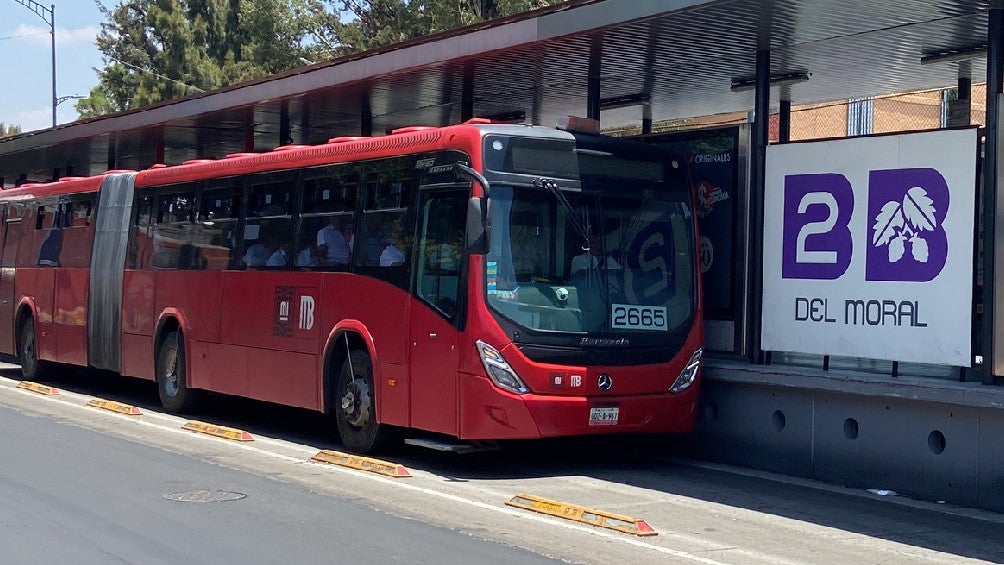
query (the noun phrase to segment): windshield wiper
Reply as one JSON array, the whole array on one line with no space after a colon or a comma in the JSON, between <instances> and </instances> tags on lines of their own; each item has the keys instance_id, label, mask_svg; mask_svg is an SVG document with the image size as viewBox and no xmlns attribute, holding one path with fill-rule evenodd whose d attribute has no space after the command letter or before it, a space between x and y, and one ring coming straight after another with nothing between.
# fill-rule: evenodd
<instances>
[{"instance_id":1,"label":"windshield wiper","mask_svg":"<svg viewBox=\"0 0 1004 565\"><path fill-rule=\"evenodd\" d=\"M576 212L564 194L558 186L557 182L553 180L544 178L534 180L535 186L547 189L556 199L561 205L567 220L574 230L583 238L584 242L582 249L588 253L591 247L590 232L588 217L584 225L576 216Z\"/></svg>"}]
</instances>

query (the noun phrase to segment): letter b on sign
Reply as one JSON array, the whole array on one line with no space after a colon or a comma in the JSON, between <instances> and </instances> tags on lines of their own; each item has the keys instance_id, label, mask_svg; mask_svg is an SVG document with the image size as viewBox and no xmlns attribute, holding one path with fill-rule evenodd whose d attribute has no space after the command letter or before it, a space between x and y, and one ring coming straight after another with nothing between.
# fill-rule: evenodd
<instances>
[{"instance_id":1,"label":"letter b on sign","mask_svg":"<svg viewBox=\"0 0 1004 565\"><path fill-rule=\"evenodd\" d=\"M785 177L784 195L782 257L782 278L833 280L843 275L849 267L853 250L853 244L849 226L854 204L853 190L847 178L838 173L789 175Z\"/></svg>"},{"instance_id":2,"label":"letter b on sign","mask_svg":"<svg viewBox=\"0 0 1004 565\"><path fill-rule=\"evenodd\" d=\"M949 205L949 189L945 178L934 168L909 168L905 169L874 170L870 172L868 201L869 241L867 246L865 279L871 281L903 281L924 282L933 280L943 269L947 261L948 245L947 234L943 226Z\"/></svg>"}]
</instances>

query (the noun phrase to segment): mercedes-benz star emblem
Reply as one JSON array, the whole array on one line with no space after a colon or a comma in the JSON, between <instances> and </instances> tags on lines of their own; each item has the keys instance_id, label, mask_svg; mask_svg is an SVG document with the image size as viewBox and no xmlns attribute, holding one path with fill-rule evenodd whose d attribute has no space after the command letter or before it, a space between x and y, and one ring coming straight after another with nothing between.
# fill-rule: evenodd
<instances>
[{"instance_id":1,"label":"mercedes-benz star emblem","mask_svg":"<svg viewBox=\"0 0 1004 565\"><path fill-rule=\"evenodd\" d=\"M602 391L607 391L611 389L613 381L611 376L607 374L601 374L598 378L597 385L598 383L598 388Z\"/></svg>"}]
</instances>

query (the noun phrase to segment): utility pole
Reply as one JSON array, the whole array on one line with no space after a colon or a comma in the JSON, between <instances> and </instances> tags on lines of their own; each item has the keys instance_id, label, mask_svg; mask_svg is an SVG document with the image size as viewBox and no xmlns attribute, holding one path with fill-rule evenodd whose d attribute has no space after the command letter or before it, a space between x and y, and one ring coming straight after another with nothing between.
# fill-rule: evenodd
<instances>
[{"instance_id":1,"label":"utility pole","mask_svg":"<svg viewBox=\"0 0 1004 565\"><path fill-rule=\"evenodd\" d=\"M56 109L58 104L56 91L56 48L55 44L56 40L55 31L55 5L51 4L48 8L41 4L33 0L13 0L32 11L50 26L51 52L52 92L52 125L54 128L57 124Z\"/></svg>"}]
</instances>

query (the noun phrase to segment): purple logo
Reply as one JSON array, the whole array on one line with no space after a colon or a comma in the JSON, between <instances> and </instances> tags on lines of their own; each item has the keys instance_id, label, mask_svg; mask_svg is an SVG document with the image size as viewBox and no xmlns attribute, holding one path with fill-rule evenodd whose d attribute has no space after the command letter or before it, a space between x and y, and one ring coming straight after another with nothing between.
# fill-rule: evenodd
<instances>
[{"instance_id":1,"label":"purple logo","mask_svg":"<svg viewBox=\"0 0 1004 565\"><path fill-rule=\"evenodd\" d=\"M907 281L924 282L933 280L945 266L948 249L947 235L942 225L949 205L949 191L946 180L939 172L930 167L870 171L868 209L870 243L867 247L865 279L871 281Z\"/></svg>"},{"instance_id":2,"label":"purple logo","mask_svg":"<svg viewBox=\"0 0 1004 565\"><path fill-rule=\"evenodd\" d=\"M810 279L833 280L843 275L850 265L853 245L849 224L854 206L854 196L852 188L847 178L840 174L830 173L790 175L785 176L782 245L782 279Z\"/></svg>"}]
</instances>

